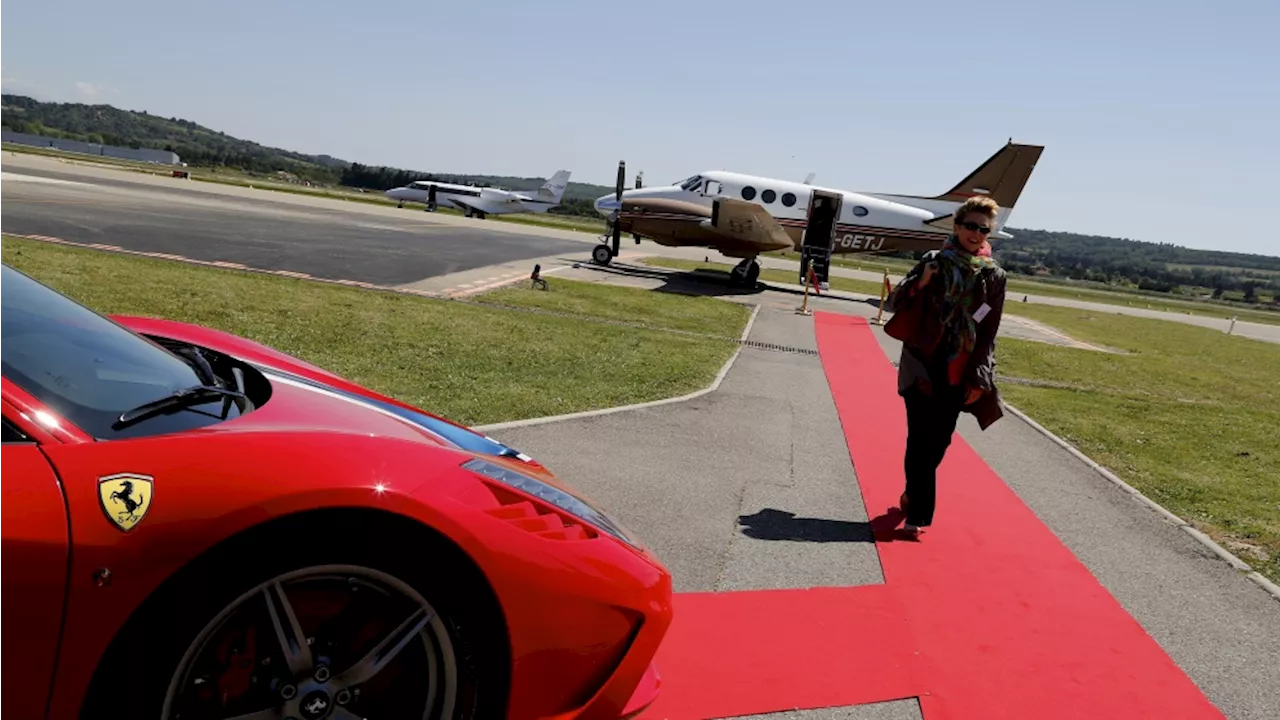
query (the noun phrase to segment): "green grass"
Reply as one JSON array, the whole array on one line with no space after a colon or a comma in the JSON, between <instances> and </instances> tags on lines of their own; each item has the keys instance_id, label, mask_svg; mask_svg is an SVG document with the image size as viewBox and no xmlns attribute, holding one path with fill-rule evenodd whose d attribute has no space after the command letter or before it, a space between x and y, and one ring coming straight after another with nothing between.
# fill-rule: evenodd
<instances>
[{"instance_id":1,"label":"green grass","mask_svg":"<svg viewBox=\"0 0 1280 720\"><path fill-rule=\"evenodd\" d=\"M371 388L467 424L480 424L608 407L681 395L707 386L737 346L723 340L672 333L665 330L696 328L737 339L750 313L746 307L625 288L605 288L552 280L551 302L581 314L562 317L346 287L247 272L204 267L4 237L3 261L98 311L160 317L201 324L248 337L318 365ZM643 313L648 297L662 310L645 316L648 324L660 329L636 329L599 322L597 318L616 316L626 307Z\"/></svg>"},{"instance_id":2,"label":"green grass","mask_svg":"<svg viewBox=\"0 0 1280 720\"><path fill-rule=\"evenodd\" d=\"M732 269L733 265L723 263L695 261L664 257L645 257L642 262L650 266L689 271L702 270L727 273ZM844 277L832 276L829 280L831 289L872 295L879 297L881 290L880 283ZM759 277L759 281L783 284L800 285L798 273L786 270L762 268Z\"/></svg>"},{"instance_id":3,"label":"green grass","mask_svg":"<svg viewBox=\"0 0 1280 720\"><path fill-rule=\"evenodd\" d=\"M1116 355L1002 338L999 350L999 373L1005 377L1062 383L1073 389L1030 387L1006 381L1001 387L1004 398L1158 503L1198 527L1274 581L1280 581L1280 399L1280 346L1181 323L1058 307L1018 305L1016 313L1052 325L1076 339L1124 351Z\"/></svg>"},{"instance_id":4,"label":"green grass","mask_svg":"<svg viewBox=\"0 0 1280 720\"><path fill-rule=\"evenodd\" d=\"M537 309L661 327L668 329L718 336L734 340L740 337L748 311L744 306L708 297L699 297L561 279L549 276L549 291L535 290L523 283L491 291L473 298L478 303Z\"/></svg>"}]
</instances>

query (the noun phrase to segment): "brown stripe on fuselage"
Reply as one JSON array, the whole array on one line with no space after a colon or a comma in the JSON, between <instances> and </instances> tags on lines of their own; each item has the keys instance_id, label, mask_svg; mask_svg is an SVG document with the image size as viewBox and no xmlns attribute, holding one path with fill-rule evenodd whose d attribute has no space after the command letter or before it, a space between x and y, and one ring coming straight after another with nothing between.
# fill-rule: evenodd
<instances>
[{"instance_id":1,"label":"brown stripe on fuselage","mask_svg":"<svg viewBox=\"0 0 1280 720\"><path fill-rule=\"evenodd\" d=\"M759 246L727 237L701 224L710 216L647 210L642 213L623 212L619 219L620 230L625 234L638 234L668 247L701 246L714 248L730 257L752 257L762 252ZM864 252L924 251L939 248L948 233L876 227L841 223L836 225L836 236L833 249L833 254L846 254ZM800 250L807 221L802 219L774 218L792 241L795 249Z\"/></svg>"}]
</instances>

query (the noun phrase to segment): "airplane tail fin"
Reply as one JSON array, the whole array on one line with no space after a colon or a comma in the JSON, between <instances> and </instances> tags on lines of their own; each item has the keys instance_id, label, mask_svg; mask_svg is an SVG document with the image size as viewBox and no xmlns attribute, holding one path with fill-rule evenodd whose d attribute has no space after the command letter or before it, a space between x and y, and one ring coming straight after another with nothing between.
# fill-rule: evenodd
<instances>
[{"instance_id":1,"label":"airplane tail fin","mask_svg":"<svg viewBox=\"0 0 1280 720\"><path fill-rule=\"evenodd\" d=\"M875 196L924 208L935 214L926 224L939 229L950 230L954 211L970 197L984 195L991 197L1001 207L995 222L997 228L1002 228L1007 222L1045 147L1010 142L998 151L947 192L934 196L895 195L878 193L868 193ZM1000 233L996 237L1004 237L1007 233Z\"/></svg>"},{"instance_id":2,"label":"airplane tail fin","mask_svg":"<svg viewBox=\"0 0 1280 720\"><path fill-rule=\"evenodd\" d=\"M540 187L537 194L539 199L550 200L559 202L563 197L572 171L564 170L560 170L553 175L549 180Z\"/></svg>"},{"instance_id":3,"label":"airplane tail fin","mask_svg":"<svg viewBox=\"0 0 1280 720\"><path fill-rule=\"evenodd\" d=\"M988 195L1003 209L1011 210L1015 205L1045 147L1015 143L1011 141L946 193L929 199L960 203L975 195Z\"/></svg>"}]
</instances>

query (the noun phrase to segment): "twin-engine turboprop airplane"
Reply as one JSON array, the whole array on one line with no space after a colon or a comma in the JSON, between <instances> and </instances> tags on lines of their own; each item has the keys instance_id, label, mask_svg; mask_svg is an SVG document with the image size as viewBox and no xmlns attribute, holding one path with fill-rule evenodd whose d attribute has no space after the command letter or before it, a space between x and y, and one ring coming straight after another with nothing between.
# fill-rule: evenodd
<instances>
[{"instance_id":1,"label":"twin-engine turboprop airplane","mask_svg":"<svg viewBox=\"0 0 1280 720\"><path fill-rule=\"evenodd\" d=\"M623 190L625 163L620 163L616 193L598 198L594 207L609 220L612 244L605 242L593 249L593 261L606 266L619 252L621 233L631 233L638 243L643 236L665 246L710 247L727 256L744 259L731 272L734 282L754 285L760 270L756 257L762 253L780 250L800 250L806 257L827 258L833 253L912 251L938 248L952 230L952 214L969 196L989 195L1001 208L991 237L1011 238L1003 229L1044 148L1010 142L949 191L934 197L879 193L857 193L796 182L723 171L701 172L676 185Z\"/></svg>"},{"instance_id":2,"label":"twin-engine turboprop airplane","mask_svg":"<svg viewBox=\"0 0 1280 720\"><path fill-rule=\"evenodd\" d=\"M398 201L398 207L403 207L405 202L425 203L432 212L440 205L465 210L468 217L483 219L489 214L542 213L559 205L563 198L571 173L567 170L560 170L542 185L536 193L510 191L496 188L483 188L426 180L416 181L405 186L388 190L384 193L389 198Z\"/></svg>"}]
</instances>

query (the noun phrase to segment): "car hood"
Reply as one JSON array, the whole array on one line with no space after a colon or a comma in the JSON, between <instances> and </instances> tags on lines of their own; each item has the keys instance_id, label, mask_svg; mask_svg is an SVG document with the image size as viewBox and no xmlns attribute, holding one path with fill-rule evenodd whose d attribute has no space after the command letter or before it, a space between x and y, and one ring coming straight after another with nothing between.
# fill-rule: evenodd
<instances>
[{"instance_id":1,"label":"car hood","mask_svg":"<svg viewBox=\"0 0 1280 720\"><path fill-rule=\"evenodd\" d=\"M202 326L152 318L116 315L112 320L141 335L189 343L235 357L256 367L272 385L272 398L261 408L227 424L224 429L230 431L276 430L342 432L367 436L395 438L431 443L506 464L566 491L572 492L533 458L488 436L356 384L321 368L246 338Z\"/></svg>"}]
</instances>

